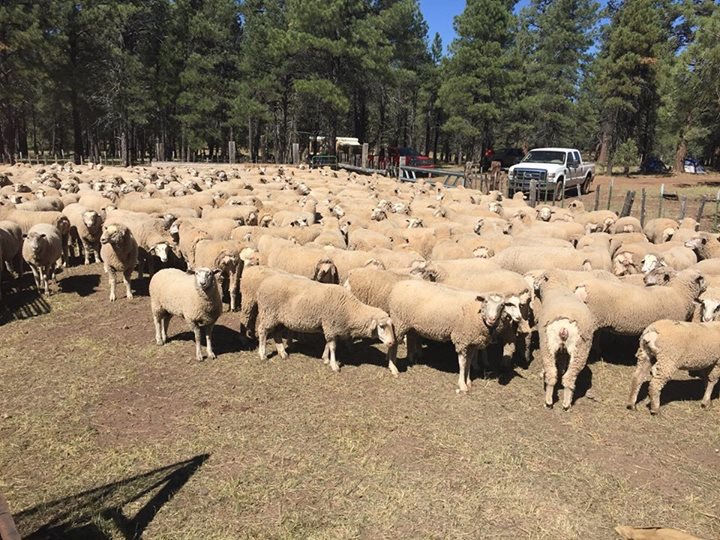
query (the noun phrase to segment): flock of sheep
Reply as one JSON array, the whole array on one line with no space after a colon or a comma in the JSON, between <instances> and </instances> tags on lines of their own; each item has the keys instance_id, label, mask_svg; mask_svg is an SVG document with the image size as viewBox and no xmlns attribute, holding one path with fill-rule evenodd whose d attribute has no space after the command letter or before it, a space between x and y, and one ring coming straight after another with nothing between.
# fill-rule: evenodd
<instances>
[{"instance_id":1,"label":"flock of sheep","mask_svg":"<svg viewBox=\"0 0 720 540\"><path fill-rule=\"evenodd\" d=\"M605 211L586 211L578 200L563 208L551 206L529 207L520 195L507 200L499 194L447 187L430 179L401 184L392 179L333 171L277 167L233 167L229 170L147 167L111 170L91 164L80 166L69 164L43 167L18 164L0 174L0 269L6 281L29 266L38 288L48 294L59 270L81 255L85 264L102 261L109 280L110 301L116 300L117 273L123 277L127 298L132 298L131 273L150 274L149 290L157 344L166 343L169 318L182 316L194 332L197 360L203 360L202 333L208 358L213 358L212 331L228 300L230 310L240 310L243 340L258 340L260 357L265 360L267 338L273 338L280 358L287 358L286 342L321 333L325 340L324 362L339 371L336 349L339 340L378 339L387 349L388 368L397 377L397 346L405 341L410 365L422 352L422 340L453 343L459 360L458 392L470 390L472 368L510 369L513 362L529 363L536 343L543 368L546 406L552 407L560 370L563 408L572 406L577 376L597 350L601 331L640 338L627 406L634 409L641 385L649 380L650 412L658 413L660 391L678 369L701 373L708 383L701 405L707 406L720 373L720 244L716 235L699 231L695 220L652 219L643 228L637 219Z\"/></svg>"}]
</instances>

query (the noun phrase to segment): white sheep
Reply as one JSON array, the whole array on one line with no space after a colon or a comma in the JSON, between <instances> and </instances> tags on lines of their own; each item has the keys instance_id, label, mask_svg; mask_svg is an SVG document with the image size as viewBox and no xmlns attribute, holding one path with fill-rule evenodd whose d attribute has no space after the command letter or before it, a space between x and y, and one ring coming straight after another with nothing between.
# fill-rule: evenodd
<instances>
[{"instance_id":1,"label":"white sheep","mask_svg":"<svg viewBox=\"0 0 720 540\"><path fill-rule=\"evenodd\" d=\"M23 257L30 267L37 287L44 289L45 295L50 295L49 280L55 280L55 269L56 261L62 256L62 244L60 231L55 226L41 223L30 228L23 243L22 250Z\"/></svg>"},{"instance_id":2,"label":"white sheep","mask_svg":"<svg viewBox=\"0 0 720 540\"><path fill-rule=\"evenodd\" d=\"M212 330L223 309L216 277L221 271L204 268L198 268L187 273L176 269L164 269L159 271L151 278L149 288L151 309L155 327L155 336L157 345L164 345L167 340L167 330L170 319L174 316L182 316L193 331L196 348L196 360L202 361L201 331L205 332L208 359L216 359L212 346Z\"/></svg>"},{"instance_id":3,"label":"white sheep","mask_svg":"<svg viewBox=\"0 0 720 540\"><path fill-rule=\"evenodd\" d=\"M105 223L101 237L101 258L104 264L104 270L108 275L110 290L109 298L111 302L116 300L116 273L120 272L123 276L123 280L126 288L126 296L129 300L133 298L130 282L130 277L137 263L138 257L138 246L130 230L124 225L117 223Z\"/></svg>"},{"instance_id":4,"label":"white sheep","mask_svg":"<svg viewBox=\"0 0 720 540\"><path fill-rule=\"evenodd\" d=\"M649 390L650 412L656 415L659 411L661 391L677 370L694 371L702 371L706 379L706 388L701 403L702 408L709 407L712 392L720 376L720 322L706 322L702 323L684 322L663 319L650 324L642 333L637 354L637 365L632 378L628 407L634 410L640 388L645 381L650 380Z\"/></svg>"},{"instance_id":5,"label":"white sheep","mask_svg":"<svg viewBox=\"0 0 720 540\"><path fill-rule=\"evenodd\" d=\"M377 337L385 346L392 347L395 343L395 337L392 321L383 310L363 304L342 286L321 284L299 276L277 274L268 277L261 282L257 297L258 305L257 328L260 358L264 360L266 356L266 342L268 335L273 335L279 355L284 359L288 357L283 343L276 332L281 327L294 332L323 334L326 344L323 359L335 371L340 370L335 353L337 340L341 338Z\"/></svg>"}]
</instances>

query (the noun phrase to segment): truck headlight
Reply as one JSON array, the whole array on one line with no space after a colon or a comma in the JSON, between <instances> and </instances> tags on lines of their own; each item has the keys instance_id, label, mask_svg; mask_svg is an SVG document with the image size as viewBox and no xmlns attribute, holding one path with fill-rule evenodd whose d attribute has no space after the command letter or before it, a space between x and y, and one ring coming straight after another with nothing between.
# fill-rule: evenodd
<instances>
[{"instance_id":1,"label":"truck headlight","mask_svg":"<svg viewBox=\"0 0 720 540\"><path fill-rule=\"evenodd\" d=\"M553 180L555 178L556 174L556 173L553 172L548 174L547 177L548 180Z\"/></svg>"}]
</instances>

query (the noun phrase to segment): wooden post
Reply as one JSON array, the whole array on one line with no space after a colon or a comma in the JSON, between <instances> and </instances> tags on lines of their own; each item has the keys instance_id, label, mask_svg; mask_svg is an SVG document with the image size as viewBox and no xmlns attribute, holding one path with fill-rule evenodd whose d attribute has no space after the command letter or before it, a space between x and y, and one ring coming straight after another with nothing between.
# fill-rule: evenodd
<instances>
[{"instance_id":1,"label":"wooden post","mask_svg":"<svg viewBox=\"0 0 720 540\"><path fill-rule=\"evenodd\" d=\"M537 198L537 180L534 179L530 181L529 190L530 190L529 195L529 205L530 207L534 207L536 206Z\"/></svg>"},{"instance_id":2,"label":"wooden post","mask_svg":"<svg viewBox=\"0 0 720 540\"><path fill-rule=\"evenodd\" d=\"M641 192L641 213L640 218L641 226L644 228L646 216L646 190L644 187Z\"/></svg>"},{"instance_id":3,"label":"wooden post","mask_svg":"<svg viewBox=\"0 0 720 540\"><path fill-rule=\"evenodd\" d=\"M664 184L661 184L660 189L660 195L658 209L658 218L661 218L663 214L664 191Z\"/></svg>"},{"instance_id":4,"label":"wooden post","mask_svg":"<svg viewBox=\"0 0 720 540\"><path fill-rule=\"evenodd\" d=\"M293 164L297 166L300 165L300 154L299 143L293 143L292 147L293 157Z\"/></svg>"},{"instance_id":5,"label":"wooden post","mask_svg":"<svg viewBox=\"0 0 720 540\"><path fill-rule=\"evenodd\" d=\"M627 191L626 195L622 210L619 217L625 217L630 215L632 208L634 200L635 195L635 191Z\"/></svg>"},{"instance_id":6,"label":"wooden post","mask_svg":"<svg viewBox=\"0 0 720 540\"><path fill-rule=\"evenodd\" d=\"M2 494L0 494L0 537L3 540L21 540L21 537L14 523L8 503Z\"/></svg>"},{"instance_id":7,"label":"wooden post","mask_svg":"<svg viewBox=\"0 0 720 540\"><path fill-rule=\"evenodd\" d=\"M600 201L601 187L600 185L596 185L595 190L595 194L594 209L596 212L599 208Z\"/></svg>"},{"instance_id":8,"label":"wooden post","mask_svg":"<svg viewBox=\"0 0 720 540\"><path fill-rule=\"evenodd\" d=\"M704 194L701 198L700 203L697 214L696 219L697 222L700 223L702 219L704 210L704 207L706 203L707 199L705 195Z\"/></svg>"},{"instance_id":9,"label":"wooden post","mask_svg":"<svg viewBox=\"0 0 720 540\"><path fill-rule=\"evenodd\" d=\"M561 197L561 208L564 208L565 195L566 187L564 183L562 184Z\"/></svg>"},{"instance_id":10,"label":"wooden post","mask_svg":"<svg viewBox=\"0 0 720 540\"><path fill-rule=\"evenodd\" d=\"M609 190L607 204L607 210L610 210L612 198L614 183L614 179L611 179L609 187Z\"/></svg>"},{"instance_id":11,"label":"wooden post","mask_svg":"<svg viewBox=\"0 0 720 540\"><path fill-rule=\"evenodd\" d=\"M681 220L685 218L686 212L687 200L687 196L683 196L681 199L680 213L679 214L678 220Z\"/></svg>"},{"instance_id":12,"label":"wooden post","mask_svg":"<svg viewBox=\"0 0 720 540\"><path fill-rule=\"evenodd\" d=\"M368 167L368 165L369 143L363 143L362 147L361 160L361 165L364 169Z\"/></svg>"},{"instance_id":13,"label":"wooden post","mask_svg":"<svg viewBox=\"0 0 720 540\"><path fill-rule=\"evenodd\" d=\"M717 232L718 228L718 221L720 218L720 190L717 191L716 198L715 214L714 219L714 231Z\"/></svg>"},{"instance_id":14,"label":"wooden post","mask_svg":"<svg viewBox=\"0 0 720 540\"><path fill-rule=\"evenodd\" d=\"M236 162L236 156L237 150L236 143L233 139L228 142L228 155L229 163L231 164L235 164Z\"/></svg>"}]
</instances>

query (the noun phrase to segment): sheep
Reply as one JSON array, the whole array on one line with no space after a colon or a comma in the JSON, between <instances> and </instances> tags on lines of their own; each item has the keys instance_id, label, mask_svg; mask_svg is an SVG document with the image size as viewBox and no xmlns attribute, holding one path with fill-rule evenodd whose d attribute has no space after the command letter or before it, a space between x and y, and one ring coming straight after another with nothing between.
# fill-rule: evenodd
<instances>
[{"instance_id":1,"label":"sheep","mask_svg":"<svg viewBox=\"0 0 720 540\"><path fill-rule=\"evenodd\" d=\"M496 263L505 269L524 274L534 269L547 269L556 268L572 270L588 269L596 267L592 264L592 259L601 259L596 252L580 252L573 249L523 246L513 246L500 253L490 260ZM604 264L598 267L603 268Z\"/></svg>"},{"instance_id":2,"label":"sheep","mask_svg":"<svg viewBox=\"0 0 720 540\"><path fill-rule=\"evenodd\" d=\"M574 222L583 226L587 233L596 232L609 232L611 228L618 219L617 214L609 210L594 210L596 211L582 212L573 212Z\"/></svg>"},{"instance_id":3,"label":"sheep","mask_svg":"<svg viewBox=\"0 0 720 540\"><path fill-rule=\"evenodd\" d=\"M43 197L38 199L15 205L18 210L33 211L62 211L64 207L62 200L58 197Z\"/></svg>"},{"instance_id":4,"label":"sheep","mask_svg":"<svg viewBox=\"0 0 720 540\"><path fill-rule=\"evenodd\" d=\"M84 254L84 265L90 264L90 253L92 252L95 258L95 263L100 262L100 237L102 233L102 217L95 211L78 204L71 204L64 208L63 214L67 216L70 223L70 236L73 241L77 243L78 251L81 246Z\"/></svg>"},{"instance_id":5,"label":"sheep","mask_svg":"<svg viewBox=\"0 0 720 540\"><path fill-rule=\"evenodd\" d=\"M698 261L693 251L682 246L677 246L661 254L649 253L641 261L642 265L641 269L642 273L647 273L660 266L668 266L676 270L683 270L694 266Z\"/></svg>"},{"instance_id":6,"label":"sheep","mask_svg":"<svg viewBox=\"0 0 720 540\"><path fill-rule=\"evenodd\" d=\"M192 268L211 268L220 270L221 286L227 286L230 303L229 311L235 311L239 289L239 282L242 269L242 261L240 255L243 246L233 241L213 240L200 240L195 247L193 261L187 267Z\"/></svg>"},{"instance_id":7,"label":"sheep","mask_svg":"<svg viewBox=\"0 0 720 540\"><path fill-rule=\"evenodd\" d=\"M38 289L43 288L46 295L50 295L49 280L55 279L55 269L56 261L62 256L62 243L60 231L55 226L41 223L30 228L23 243L22 250L23 257L30 267Z\"/></svg>"},{"instance_id":8,"label":"sheep","mask_svg":"<svg viewBox=\"0 0 720 540\"><path fill-rule=\"evenodd\" d=\"M266 337L273 334L279 356L284 360L288 356L282 341L275 332L280 326L292 332L311 333L322 333L326 342L323 358L325 363L329 363L333 371L340 371L335 354L337 339L344 338L377 337L383 344L391 348L395 346L395 335L392 322L387 313L380 309L363 304L342 286L320 284L303 277L277 274L267 277L260 286L257 297L258 303L257 332L259 343L258 353L263 361L266 357Z\"/></svg>"},{"instance_id":9,"label":"sheep","mask_svg":"<svg viewBox=\"0 0 720 540\"><path fill-rule=\"evenodd\" d=\"M553 405L553 394L557 380L557 360L560 353L567 354L569 362L562 379L563 391L562 409L568 410L572 404L577 376L584 369L592 346L595 323L591 312L587 305L575 296L571 290L562 283L565 277L551 271L541 275L536 286L541 303L537 315L538 322L539 350L543 365L543 374L545 385L545 406L551 409Z\"/></svg>"},{"instance_id":10,"label":"sheep","mask_svg":"<svg viewBox=\"0 0 720 540\"><path fill-rule=\"evenodd\" d=\"M651 415L659 412L661 390L677 370L694 371L703 371L706 381L706 387L701 403L702 408L709 408L712 392L720 376L720 322L693 323L664 319L653 322L642 333L637 354L637 365L632 377L630 392L627 407L631 410L635 409L640 388L645 381L650 380L649 390L650 408Z\"/></svg>"},{"instance_id":11,"label":"sheep","mask_svg":"<svg viewBox=\"0 0 720 540\"><path fill-rule=\"evenodd\" d=\"M613 234L622 233L631 233L636 232L640 233L643 229L639 219L631 216L625 216L617 219L609 229L609 232Z\"/></svg>"},{"instance_id":12,"label":"sheep","mask_svg":"<svg viewBox=\"0 0 720 540\"><path fill-rule=\"evenodd\" d=\"M265 261L268 266L324 283L338 284L340 280L338 269L331 258L327 255L324 249L304 247L290 247L268 252ZM265 256L264 251L260 250L261 256Z\"/></svg>"},{"instance_id":13,"label":"sheep","mask_svg":"<svg viewBox=\"0 0 720 540\"><path fill-rule=\"evenodd\" d=\"M656 218L648 221L643 228L644 234L651 243L658 244L666 242L672 238L679 226L677 221L667 218Z\"/></svg>"},{"instance_id":14,"label":"sheep","mask_svg":"<svg viewBox=\"0 0 720 540\"><path fill-rule=\"evenodd\" d=\"M397 283L393 288L389 298L390 316L395 326L396 336L398 341L407 336L408 354L408 361L412 362L417 352L417 337L443 342L452 342L458 355L459 372L458 379L459 392L467 392L471 386L471 376L469 362L471 362L479 349L485 349L491 341L491 336L503 314L504 299L501 295L492 293L485 295L418 280L405 280ZM388 350L388 365L393 373L398 372L396 367L397 343Z\"/></svg>"},{"instance_id":15,"label":"sheep","mask_svg":"<svg viewBox=\"0 0 720 540\"><path fill-rule=\"evenodd\" d=\"M693 314L695 302L705 289L704 277L692 268L672 275L652 272L645 277L645 284L650 285L663 284L663 286L651 286L642 289L634 285L590 278L575 288L574 294L588 305L595 320L597 329L607 329L617 334L633 336L639 336L648 325L662 317L682 321L690 320Z\"/></svg>"},{"instance_id":16,"label":"sheep","mask_svg":"<svg viewBox=\"0 0 720 540\"><path fill-rule=\"evenodd\" d=\"M110 290L109 300L112 302L116 300L116 272L122 273L128 300L133 298L130 282L130 276L138 262L138 245L129 228L119 223L106 223L103 227L103 231L100 239L101 247L100 255L104 265L104 270L108 275Z\"/></svg>"},{"instance_id":17,"label":"sheep","mask_svg":"<svg viewBox=\"0 0 720 540\"><path fill-rule=\"evenodd\" d=\"M150 276L154 273L154 262L153 255L157 256L162 263L166 263L172 250L174 243L171 231L167 231L165 220L148 216L141 213L128 211L114 211L108 213L107 219L116 223L121 223L130 229L138 247L138 276L142 279L146 262Z\"/></svg>"},{"instance_id":18,"label":"sheep","mask_svg":"<svg viewBox=\"0 0 720 540\"><path fill-rule=\"evenodd\" d=\"M3 268L12 269L19 276L22 272L22 248L23 240L22 231L19 225L12 221L0 221L0 279L1 279Z\"/></svg>"},{"instance_id":19,"label":"sheep","mask_svg":"<svg viewBox=\"0 0 720 540\"><path fill-rule=\"evenodd\" d=\"M699 233L693 238L685 242L685 247L692 249L697 255L699 260L711 259L716 258L720 258L720 242L716 235L704 232Z\"/></svg>"},{"instance_id":20,"label":"sheep","mask_svg":"<svg viewBox=\"0 0 720 540\"><path fill-rule=\"evenodd\" d=\"M711 284L710 279L715 276L708 276L708 288L699 296L700 308L699 317L695 317L702 322L708 322L720 320L720 282L717 285Z\"/></svg>"},{"instance_id":21,"label":"sheep","mask_svg":"<svg viewBox=\"0 0 720 540\"><path fill-rule=\"evenodd\" d=\"M23 233L27 234L34 225L41 224L46 224L53 225L57 228L61 235L62 253L62 265L67 267L67 250L70 227L70 223L67 217L61 213L56 211L37 211L9 210L11 211L0 212L0 219L13 221L20 225Z\"/></svg>"},{"instance_id":22,"label":"sheep","mask_svg":"<svg viewBox=\"0 0 720 540\"><path fill-rule=\"evenodd\" d=\"M151 308L155 329L155 337L157 345L164 345L167 340L167 330L170 319L174 316L182 316L189 325L194 334L197 361L203 361L201 341L201 331L205 331L207 354L208 359L216 359L212 346L212 335L213 327L223 311L222 302L218 288L217 277L220 273L220 269L197 268L186 272L176 269L162 269L151 278L149 288Z\"/></svg>"}]
</instances>

